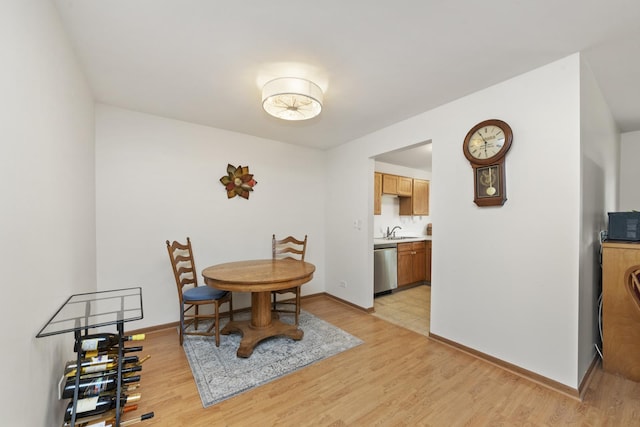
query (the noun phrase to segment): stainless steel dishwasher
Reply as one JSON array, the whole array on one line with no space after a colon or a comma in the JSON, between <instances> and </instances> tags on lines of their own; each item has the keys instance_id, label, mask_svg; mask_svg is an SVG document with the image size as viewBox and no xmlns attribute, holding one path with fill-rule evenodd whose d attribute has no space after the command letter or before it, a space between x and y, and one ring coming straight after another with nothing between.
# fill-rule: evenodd
<instances>
[{"instance_id":1,"label":"stainless steel dishwasher","mask_svg":"<svg viewBox=\"0 0 640 427\"><path fill-rule=\"evenodd\" d=\"M397 288L397 247L394 243L388 246L374 247L374 296L379 294L388 293Z\"/></svg>"}]
</instances>

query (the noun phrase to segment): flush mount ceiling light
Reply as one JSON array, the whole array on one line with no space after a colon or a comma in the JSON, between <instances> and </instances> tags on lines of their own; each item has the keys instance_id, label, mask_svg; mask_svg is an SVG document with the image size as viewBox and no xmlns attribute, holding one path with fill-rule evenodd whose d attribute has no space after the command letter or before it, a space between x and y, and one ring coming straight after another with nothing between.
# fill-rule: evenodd
<instances>
[{"instance_id":1,"label":"flush mount ceiling light","mask_svg":"<svg viewBox=\"0 0 640 427\"><path fill-rule=\"evenodd\" d=\"M308 80L300 78L288 78L277 78L266 83L263 88L262 97L263 107L266 112L275 117L286 120L306 120L317 116L322 111L323 93L319 86Z\"/></svg>"}]
</instances>

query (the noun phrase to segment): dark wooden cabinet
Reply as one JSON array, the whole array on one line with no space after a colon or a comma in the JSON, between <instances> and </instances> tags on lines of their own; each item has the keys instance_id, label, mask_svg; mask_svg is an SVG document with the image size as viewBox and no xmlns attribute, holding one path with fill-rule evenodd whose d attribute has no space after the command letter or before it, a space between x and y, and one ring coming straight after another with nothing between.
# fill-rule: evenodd
<instances>
[{"instance_id":1,"label":"dark wooden cabinet","mask_svg":"<svg viewBox=\"0 0 640 427\"><path fill-rule=\"evenodd\" d=\"M426 279L427 262L426 251L426 241L417 242L399 243L397 246L397 254L398 260L397 264L398 274L398 286L403 286L425 281Z\"/></svg>"}]
</instances>

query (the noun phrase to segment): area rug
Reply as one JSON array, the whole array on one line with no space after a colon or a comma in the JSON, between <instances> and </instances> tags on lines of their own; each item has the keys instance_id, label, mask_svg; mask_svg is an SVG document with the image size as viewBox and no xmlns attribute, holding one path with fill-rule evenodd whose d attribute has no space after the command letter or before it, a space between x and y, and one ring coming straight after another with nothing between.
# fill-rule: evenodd
<instances>
[{"instance_id":1,"label":"area rug","mask_svg":"<svg viewBox=\"0 0 640 427\"><path fill-rule=\"evenodd\" d=\"M240 358L235 355L241 339L240 334L221 335L220 347L216 347L214 337L191 336L185 335L184 348L202 401L203 407L207 407L293 372L301 368L337 354L363 343L360 339L351 335L337 327L302 310L299 319L299 326L304 332L303 340L297 341L284 337L275 337L267 339L258 344L250 358ZM240 313L234 316L234 320L248 319L251 313ZM293 316L280 316L283 322L292 322ZM226 319L221 321L222 327L226 323Z\"/></svg>"}]
</instances>

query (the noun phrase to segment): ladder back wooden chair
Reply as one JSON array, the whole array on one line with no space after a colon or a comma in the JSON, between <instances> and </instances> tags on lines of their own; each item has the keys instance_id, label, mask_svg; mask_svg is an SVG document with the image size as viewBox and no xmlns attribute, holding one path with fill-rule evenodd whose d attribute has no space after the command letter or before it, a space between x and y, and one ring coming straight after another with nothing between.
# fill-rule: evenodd
<instances>
[{"instance_id":1,"label":"ladder back wooden chair","mask_svg":"<svg viewBox=\"0 0 640 427\"><path fill-rule=\"evenodd\" d=\"M307 235L304 236L304 240L297 239L292 236L287 236L286 238L278 240L274 234L272 237L272 259L289 259L295 261L304 261L306 251L307 239ZM272 291L273 304L272 311L279 313L292 313L295 317L295 325L299 325L300 305L300 286L276 291ZM284 294L293 294L293 300L278 300L278 296Z\"/></svg>"},{"instance_id":2,"label":"ladder back wooden chair","mask_svg":"<svg viewBox=\"0 0 640 427\"><path fill-rule=\"evenodd\" d=\"M628 269L625 273L625 282L627 291L630 298L634 306L638 309L638 313L640 313L640 265L636 265Z\"/></svg>"},{"instance_id":3,"label":"ladder back wooden chair","mask_svg":"<svg viewBox=\"0 0 640 427\"><path fill-rule=\"evenodd\" d=\"M220 305L228 303L228 315L233 321L232 293L207 286L199 286L195 266L190 238L188 237L185 245L174 240L171 244L168 239L166 243L177 287L180 307L180 328L179 341L182 346L184 335L199 335L210 336L215 335L216 347L220 344L219 320L220 316ZM212 324L205 330L198 330L198 323L204 320L212 320ZM200 306L213 306L213 314L204 314L200 312ZM193 330L186 329L193 325Z\"/></svg>"}]
</instances>

